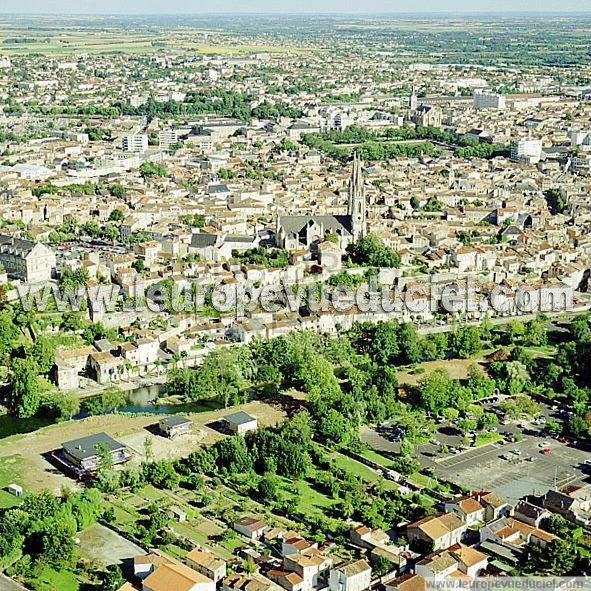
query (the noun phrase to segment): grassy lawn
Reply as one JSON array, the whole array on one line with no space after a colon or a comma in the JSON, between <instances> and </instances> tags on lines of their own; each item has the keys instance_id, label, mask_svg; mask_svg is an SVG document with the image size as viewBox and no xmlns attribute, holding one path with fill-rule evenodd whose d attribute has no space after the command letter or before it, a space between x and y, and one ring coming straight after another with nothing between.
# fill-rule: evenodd
<instances>
[{"instance_id":1,"label":"grassy lawn","mask_svg":"<svg viewBox=\"0 0 591 591\"><path fill-rule=\"evenodd\" d=\"M495 432L488 432L484 433L477 433L475 438L474 447L478 447L499 441L503 439L503 438L499 433Z\"/></svg>"},{"instance_id":2,"label":"grassy lawn","mask_svg":"<svg viewBox=\"0 0 591 591\"><path fill-rule=\"evenodd\" d=\"M391 468L395 462L388 458L384 455L371 449L361 451L359 454L369 460L385 468Z\"/></svg>"},{"instance_id":3,"label":"grassy lawn","mask_svg":"<svg viewBox=\"0 0 591 591\"><path fill-rule=\"evenodd\" d=\"M140 517L139 513L130 507L126 507L122 501L118 501L114 502L104 501L105 508L113 507L115 518L115 524L121 527L127 528L137 522Z\"/></svg>"},{"instance_id":4,"label":"grassy lawn","mask_svg":"<svg viewBox=\"0 0 591 591\"><path fill-rule=\"evenodd\" d=\"M208 545L208 536L201 531L191 523L187 522L180 523L175 521L171 525L172 527L178 534L186 536L195 542L201 545Z\"/></svg>"},{"instance_id":5,"label":"grassy lawn","mask_svg":"<svg viewBox=\"0 0 591 591\"><path fill-rule=\"evenodd\" d=\"M427 476L418 472L415 472L408 477L409 482L419 487L428 488L432 487L436 479L432 477Z\"/></svg>"},{"instance_id":6,"label":"grassy lawn","mask_svg":"<svg viewBox=\"0 0 591 591\"><path fill-rule=\"evenodd\" d=\"M379 475L366 465L354 459L339 453L335 453L330 456L335 462L337 466L357 476L367 482L374 482L379 479Z\"/></svg>"},{"instance_id":7,"label":"grassy lawn","mask_svg":"<svg viewBox=\"0 0 591 591\"><path fill-rule=\"evenodd\" d=\"M50 567L45 567L35 576L27 580L27 585L36 591L79 591L80 585L74 574L68 571L57 571Z\"/></svg>"},{"instance_id":8,"label":"grassy lawn","mask_svg":"<svg viewBox=\"0 0 591 591\"><path fill-rule=\"evenodd\" d=\"M14 483L24 486L23 481L21 476L23 459L19 456L9 456L11 457L0 458L0 508L7 508L16 506L21 503L21 499L7 492L7 486Z\"/></svg>"},{"instance_id":9,"label":"grassy lawn","mask_svg":"<svg viewBox=\"0 0 591 591\"><path fill-rule=\"evenodd\" d=\"M525 351L530 354L534 358L538 358L549 359L553 358L556 353L556 347L549 345L542 346L533 346L525 347Z\"/></svg>"},{"instance_id":10,"label":"grassy lawn","mask_svg":"<svg viewBox=\"0 0 591 591\"><path fill-rule=\"evenodd\" d=\"M4 414L0 416L0 439L6 438L11 436L28 433L32 432L52 424L56 421L52 419L40 417L35 417L27 419L22 419Z\"/></svg>"},{"instance_id":11,"label":"grassy lawn","mask_svg":"<svg viewBox=\"0 0 591 591\"><path fill-rule=\"evenodd\" d=\"M151 485L147 485L138 492L139 495L151 503L156 503L163 500L163 499L167 499L167 495L162 491L158 489Z\"/></svg>"},{"instance_id":12,"label":"grassy lawn","mask_svg":"<svg viewBox=\"0 0 591 591\"><path fill-rule=\"evenodd\" d=\"M307 511L320 512L324 509L331 506L333 502L329 497L316 490L306 481L301 481L295 482L286 481L286 488L287 492L294 492L296 493L298 505L300 510Z\"/></svg>"},{"instance_id":13,"label":"grassy lawn","mask_svg":"<svg viewBox=\"0 0 591 591\"><path fill-rule=\"evenodd\" d=\"M336 461L337 466L357 476L364 481L369 483L373 483L380 479L382 476L364 464L354 459L339 453L335 453L330 457ZM395 490L399 488L395 483L389 480L383 480L383 487L387 489ZM388 459L375 452L378 457L383 458L380 463Z\"/></svg>"}]
</instances>

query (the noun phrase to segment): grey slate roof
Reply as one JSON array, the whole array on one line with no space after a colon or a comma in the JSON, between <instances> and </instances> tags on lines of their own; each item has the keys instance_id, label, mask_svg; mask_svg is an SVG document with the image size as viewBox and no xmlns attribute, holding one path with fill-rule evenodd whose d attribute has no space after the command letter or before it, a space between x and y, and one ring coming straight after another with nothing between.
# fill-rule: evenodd
<instances>
[{"instance_id":1,"label":"grey slate roof","mask_svg":"<svg viewBox=\"0 0 591 591\"><path fill-rule=\"evenodd\" d=\"M6 247L14 252L19 255L26 256L37 244L37 242L25 240L2 234L0 234L0 247Z\"/></svg>"},{"instance_id":2,"label":"grey slate roof","mask_svg":"<svg viewBox=\"0 0 591 591\"><path fill-rule=\"evenodd\" d=\"M210 247L215 245L217 241L218 236L214 234L202 233L196 233L192 234L191 241L191 248L203 248Z\"/></svg>"},{"instance_id":3,"label":"grey slate roof","mask_svg":"<svg viewBox=\"0 0 591 591\"><path fill-rule=\"evenodd\" d=\"M322 225L325 231L336 233L338 229L347 234L351 234L351 217L346 215L330 216L329 215L323 216L304 215L302 216L280 216L279 220L279 224L287 234L298 233L311 221L315 222Z\"/></svg>"},{"instance_id":4,"label":"grey slate roof","mask_svg":"<svg viewBox=\"0 0 591 591\"><path fill-rule=\"evenodd\" d=\"M123 449L125 446L108 435L104 432L66 442L62 444L63 449L71 456L81 461L98 455L97 445L104 445L107 450L111 452Z\"/></svg>"},{"instance_id":5,"label":"grey slate roof","mask_svg":"<svg viewBox=\"0 0 591 591\"><path fill-rule=\"evenodd\" d=\"M175 415L167 417L161 419L160 422L161 423L171 427L192 423L192 421L186 417L179 415Z\"/></svg>"},{"instance_id":6,"label":"grey slate roof","mask_svg":"<svg viewBox=\"0 0 591 591\"><path fill-rule=\"evenodd\" d=\"M236 425L242 425L250 422L256 420L255 418L242 411L237 412L233 413L224 417L224 420L229 423Z\"/></svg>"}]
</instances>

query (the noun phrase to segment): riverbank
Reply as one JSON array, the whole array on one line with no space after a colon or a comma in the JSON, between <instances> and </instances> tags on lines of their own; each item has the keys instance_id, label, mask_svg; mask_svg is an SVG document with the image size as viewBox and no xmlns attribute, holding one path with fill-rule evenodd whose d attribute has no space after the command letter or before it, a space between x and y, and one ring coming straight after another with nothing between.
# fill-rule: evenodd
<instances>
[{"instance_id":1,"label":"riverbank","mask_svg":"<svg viewBox=\"0 0 591 591\"><path fill-rule=\"evenodd\" d=\"M158 385L163 390L167 380L167 375L164 373L157 376L150 376L106 384L100 384L88 378L83 378L84 387L70 391L81 400L99 395L108 388L115 386L125 392L129 392L143 388L150 388Z\"/></svg>"}]
</instances>

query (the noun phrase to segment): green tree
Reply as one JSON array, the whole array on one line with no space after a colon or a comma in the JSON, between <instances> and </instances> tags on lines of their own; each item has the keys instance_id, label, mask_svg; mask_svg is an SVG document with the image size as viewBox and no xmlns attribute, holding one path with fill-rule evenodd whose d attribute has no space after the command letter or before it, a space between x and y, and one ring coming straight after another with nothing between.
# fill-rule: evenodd
<instances>
[{"instance_id":1,"label":"green tree","mask_svg":"<svg viewBox=\"0 0 591 591\"><path fill-rule=\"evenodd\" d=\"M277 500L279 495L279 486L277 478L271 473L267 472L262 477L258 484L258 492L261 499L266 502L272 502Z\"/></svg>"},{"instance_id":2,"label":"green tree","mask_svg":"<svg viewBox=\"0 0 591 591\"><path fill-rule=\"evenodd\" d=\"M357 242L348 246L347 251L353 263L358 265L381 268L396 268L400 267L400 255L393 249L386 246L380 238L370 234Z\"/></svg>"},{"instance_id":3,"label":"green tree","mask_svg":"<svg viewBox=\"0 0 591 591\"><path fill-rule=\"evenodd\" d=\"M439 414L443 409L449 406L451 402L450 397L452 383L448 373L443 368L439 368L421 380L418 387L420 403L424 409L435 414Z\"/></svg>"},{"instance_id":4,"label":"green tree","mask_svg":"<svg viewBox=\"0 0 591 591\"><path fill-rule=\"evenodd\" d=\"M21 418L30 418L36 414L41 404L41 395L38 380L39 369L34 359L28 358L18 358L13 361L11 377L11 393L12 407L16 413Z\"/></svg>"},{"instance_id":5,"label":"green tree","mask_svg":"<svg viewBox=\"0 0 591 591\"><path fill-rule=\"evenodd\" d=\"M120 209L115 209L111 211L111 212L108 219L112 222L122 222L124 219L124 214L122 210Z\"/></svg>"},{"instance_id":6,"label":"green tree","mask_svg":"<svg viewBox=\"0 0 591 591\"><path fill-rule=\"evenodd\" d=\"M451 353L454 357L467 358L478 353L481 349L482 344L481 339L481 328L474 326L462 326L452 333L450 344Z\"/></svg>"},{"instance_id":7,"label":"green tree","mask_svg":"<svg viewBox=\"0 0 591 591\"><path fill-rule=\"evenodd\" d=\"M109 412L116 412L121 407L125 405L127 401L127 397L121 388L112 385L106 388L101 394L101 402L103 410Z\"/></svg>"},{"instance_id":8,"label":"green tree","mask_svg":"<svg viewBox=\"0 0 591 591\"><path fill-rule=\"evenodd\" d=\"M121 568L117 565L109 565L107 567L102 580L100 588L100 591L118 591L125 584L125 580L122 573Z\"/></svg>"},{"instance_id":9,"label":"green tree","mask_svg":"<svg viewBox=\"0 0 591 591\"><path fill-rule=\"evenodd\" d=\"M55 346L51 340L40 335L35 341L30 353L31 358L35 361L38 367L39 373L46 374L51 370L55 362Z\"/></svg>"},{"instance_id":10,"label":"green tree","mask_svg":"<svg viewBox=\"0 0 591 591\"><path fill-rule=\"evenodd\" d=\"M577 556L572 547L566 542L560 539L552 540L544 549L538 545L529 545L524 569L525 573L535 575L546 575L563 576L569 574L574 574L573 569L575 565Z\"/></svg>"}]
</instances>

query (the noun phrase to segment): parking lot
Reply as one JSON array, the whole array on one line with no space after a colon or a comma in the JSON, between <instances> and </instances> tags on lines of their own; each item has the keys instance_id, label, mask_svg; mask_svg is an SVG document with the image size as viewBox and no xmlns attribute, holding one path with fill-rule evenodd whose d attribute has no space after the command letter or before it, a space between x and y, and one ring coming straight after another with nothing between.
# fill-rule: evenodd
<instances>
[{"instance_id":1,"label":"parking lot","mask_svg":"<svg viewBox=\"0 0 591 591\"><path fill-rule=\"evenodd\" d=\"M424 468L431 468L438 478L455 482L473 490L484 490L496 492L512 503L527 494L542 494L550 488L591 481L590 473L583 470L584 463L591 458L591 453L551 438L545 433L543 424L534 424L530 421L516 421L497 426L498 432L507 434L502 441L461 450L463 435L450 421L440 421L434 438L438 443L431 442L415 445L415 456ZM372 429L366 428L361 433L361 439L379 451L398 452L400 446L396 431L389 424ZM542 416L556 418L558 413L549 407L541 405ZM549 456L540 452L545 447L550 448ZM442 452L441 445L447 446L452 451ZM520 441L506 441L512 437L517 437Z\"/></svg>"},{"instance_id":2,"label":"parking lot","mask_svg":"<svg viewBox=\"0 0 591 591\"><path fill-rule=\"evenodd\" d=\"M532 436L526 437L523 441L502 445L495 443L478 448L471 449L454 456L439 459L431 464L437 477L456 482L475 490L488 490L496 492L511 502L528 494L541 494L550 488L583 482L586 476L582 469L584 462L591 456L584 451L567 446L555 440ZM540 445L547 442L551 455L542 455ZM518 451L520 455L514 454L512 450Z\"/></svg>"}]
</instances>

